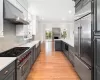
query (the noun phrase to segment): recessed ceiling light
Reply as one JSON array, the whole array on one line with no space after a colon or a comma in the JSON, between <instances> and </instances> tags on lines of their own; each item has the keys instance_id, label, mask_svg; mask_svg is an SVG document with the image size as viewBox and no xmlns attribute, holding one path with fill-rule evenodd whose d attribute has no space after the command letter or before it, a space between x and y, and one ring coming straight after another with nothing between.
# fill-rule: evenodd
<instances>
[{"instance_id":1,"label":"recessed ceiling light","mask_svg":"<svg viewBox=\"0 0 100 80\"><path fill-rule=\"evenodd\" d=\"M42 20L44 20L43 16L41 19Z\"/></svg>"},{"instance_id":2,"label":"recessed ceiling light","mask_svg":"<svg viewBox=\"0 0 100 80\"><path fill-rule=\"evenodd\" d=\"M67 20L64 18L62 18L62 20Z\"/></svg>"},{"instance_id":3,"label":"recessed ceiling light","mask_svg":"<svg viewBox=\"0 0 100 80\"><path fill-rule=\"evenodd\" d=\"M72 12L71 10L68 11L70 15Z\"/></svg>"}]
</instances>

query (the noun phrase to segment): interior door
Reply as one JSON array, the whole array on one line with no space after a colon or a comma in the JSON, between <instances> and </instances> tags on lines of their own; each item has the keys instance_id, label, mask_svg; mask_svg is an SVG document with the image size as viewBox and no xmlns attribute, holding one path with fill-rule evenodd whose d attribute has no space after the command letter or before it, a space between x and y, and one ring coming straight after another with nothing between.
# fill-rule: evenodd
<instances>
[{"instance_id":1,"label":"interior door","mask_svg":"<svg viewBox=\"0 0 100 80\"><path fill-rule=\"evenodd\" d=\"M88 15L81 19L81 28L82 26L81 31L81 51L80 49L81 53L81 59L87 63L87 64L91 66L91 58L92 54L91 49L91 14Z\"/></svg>"},{"instance_id":2,"label":"interior door","mask_svg":"<svg viewBox=\"0 0 100 80\"><path fill-rule=\"evenodd\" d=\"M75 22L74 35L74 41L75 51L75 55L79 56L80 52L80 48L79 37L79 30L80 24L80 20L78 20L76 21Z\"/></svg>"}]
</instances>

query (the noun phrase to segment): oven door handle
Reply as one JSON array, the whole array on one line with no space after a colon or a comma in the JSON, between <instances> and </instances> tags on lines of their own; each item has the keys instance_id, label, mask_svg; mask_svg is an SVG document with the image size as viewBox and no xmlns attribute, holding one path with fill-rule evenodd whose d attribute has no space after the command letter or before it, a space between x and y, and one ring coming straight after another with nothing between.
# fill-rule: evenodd
<instances>
[{"instance_id":1,"label":"oven door handle","mask_svg":"<svg viewBox=\"0 0 100 80\"><path fill-rule=\"evenodd\" d=\"M23 67L27 61L28 60L30 59L30 54L29 56L23 64L24 65L20 65L19 64L18 69L22 70L20 69Z\"/></svg>"}]
</instances>

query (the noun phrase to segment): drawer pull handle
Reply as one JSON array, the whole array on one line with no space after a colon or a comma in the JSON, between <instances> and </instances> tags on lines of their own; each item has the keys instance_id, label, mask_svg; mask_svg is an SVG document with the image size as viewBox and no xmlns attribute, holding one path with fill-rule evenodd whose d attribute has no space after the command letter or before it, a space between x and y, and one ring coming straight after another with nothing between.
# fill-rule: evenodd
<instances>
[{"instance_id":1,"label":"drawer pull handle","mask_svg":"<svg viewBox=\"0 0 100 80\"><path fill-rule=\"evenodd\" d=\"M5 75L9 72L7 71L9 70L5 71L4 75Z\"/></svg>"}]
</instances>

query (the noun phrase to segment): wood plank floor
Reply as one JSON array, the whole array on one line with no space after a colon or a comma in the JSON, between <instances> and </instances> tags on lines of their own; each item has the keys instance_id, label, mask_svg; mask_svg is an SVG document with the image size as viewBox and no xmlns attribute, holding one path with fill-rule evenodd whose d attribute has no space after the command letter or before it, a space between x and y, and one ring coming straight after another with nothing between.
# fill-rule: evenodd
<instances>
[{"instance_id":1,"label":"wood plank floor","mask_svg":"<svg viewBox=\"0 0 100 80\"><path fill-rule=\"evenodd\" d=\"M27 79L28 80L80 80L77 75L75 71L74 70L74 69L68 60L63 54L62 52L55 52L54 49L52 42L47 42L41 46L41 52L38 58L33 66L29 75Z\"/></svg>"}]
</instances>

